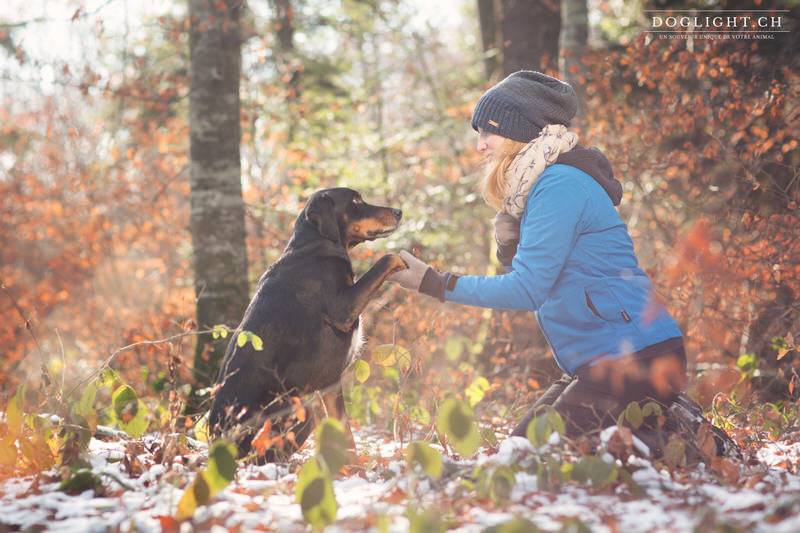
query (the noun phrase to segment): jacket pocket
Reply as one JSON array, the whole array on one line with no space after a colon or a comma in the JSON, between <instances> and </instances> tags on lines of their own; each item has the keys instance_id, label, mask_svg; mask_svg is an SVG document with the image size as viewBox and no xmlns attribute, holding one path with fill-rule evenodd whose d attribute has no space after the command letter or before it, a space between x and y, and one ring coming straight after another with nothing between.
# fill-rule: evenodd
<instances>
[{"instance_id":1,"label":"jacket pocket","mask_svg":"<svg viewBox=\"0 0 800 533\"><path fill-rule=\"evenodd\" d=\"M609 288L605 282L601 288L589 288L584 290L586 304L595 316L607 321L612 322L631 323L632 319L629 313Z\"/></svg>"}]
</instances>

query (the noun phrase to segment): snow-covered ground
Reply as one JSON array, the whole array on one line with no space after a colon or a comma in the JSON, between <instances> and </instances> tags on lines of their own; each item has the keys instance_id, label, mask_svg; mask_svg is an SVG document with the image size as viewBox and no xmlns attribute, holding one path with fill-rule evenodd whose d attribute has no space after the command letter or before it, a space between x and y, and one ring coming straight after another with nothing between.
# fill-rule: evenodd
<instances>
[{"instance_id":1,"label":"snow-covered ground","mask_svg":"<svg viewBox=\"0 0 800 533\"><path fill-rule=\"evenodd\" d=\"M476 465L508 465L523 460L530 444L522 439L506 439L495 453L479 452L473 460L449 460L441 480L429 480L423 475L409 475L404 451L399 444L366 428L355 432L362 465L348 469L332 483L338 506L337 521L326 532L378 531L381 523L394 533L409 530L408 507L429 510L449 531L478 532L520 516L546 531L559 531L573 517L594 532L717 531L731 525L733 530L795 533L800 531L800 475L794 474L800 461L800 443L780 442L765 445L745 464L740 464L738 480L733 484L722 481L702 464L676 473L657 469L648 460L634 459L632 482L596 489L589 484L567 483L556 490L540 490L537 477L522 470L515 473L514 485L507 503L496 503L462 486ZM239 467L235 481L214 497L210 505L198 507L193 520L181 523L173 521L178 501L206 459L206 451L197 442L196 451L182 455L168 468L155 462L154 452L160 441L155 435L135 441L105 442L93 439L90 444L92 471L103 481L103 497L97 497L91 490L72 496L58 490L59 482L48 475L8 479L0 483L0 531L26 530L70 532L141 531L309 531L294 495L297 468L313 451L309 446L289 464Z\"/></svg>"}]
</instances>

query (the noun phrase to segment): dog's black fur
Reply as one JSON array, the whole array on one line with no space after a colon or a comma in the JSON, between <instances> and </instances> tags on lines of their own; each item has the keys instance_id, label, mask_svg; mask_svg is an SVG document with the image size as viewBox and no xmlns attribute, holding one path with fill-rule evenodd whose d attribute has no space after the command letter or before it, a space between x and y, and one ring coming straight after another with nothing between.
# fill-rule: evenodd
<instances>
[{"instance_id":1,"label":"dog's black fur","mask_svg":"<svg viewBox=\"0 0 800 533\"><path fill-rule=\"evenodd\" d=\"M365 204L358 192L343 187L318 191L313 194L296 220L293 234L281 257L261 277L257 290L228 346L221 368L210 409L209 426L213 437L225 436L236 441L240 457L250 454L252 440L269 419L273 428L290 434L282 445L270 447L258 461L272 461L292 453L306 440L315 423L309 415L303 422L285 414L293 410L289 398L320 391L327 414L341 420L354 447L344 407L340 378L359 342L360 313L389 275L407 267L395 254L385 254L355 283L348 251L361 242L387 236L396 229L402 215L401 210ZM263 350L257 351L250 341L239 347L237 339L241 331L251 331L263 340Z\"/></svg>"}]
</instances>

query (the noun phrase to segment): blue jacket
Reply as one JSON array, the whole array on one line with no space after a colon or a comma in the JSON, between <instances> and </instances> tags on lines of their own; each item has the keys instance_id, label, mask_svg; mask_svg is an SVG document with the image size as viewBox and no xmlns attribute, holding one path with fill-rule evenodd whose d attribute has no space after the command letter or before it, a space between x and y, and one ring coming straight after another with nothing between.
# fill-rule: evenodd
<instances>
[{"instance_id":1,"label":"blue jacket","mask_svg":"<svg viewBox=\"0 0 800 533\"><path fill-rule=\"evenodd\" d=\"M545 170L531 189L521 221L520 242L506 274L494 276L462 276L444 291L445 301L496 309L533 311L539 326L562 370L572 375L582 365L633 353L660 342L682 336L677 324L655 294L648 276L638 265L632 241L609 195L598 181L585 172L573 166L554 164Z\"/></svg>"}]
</instances>

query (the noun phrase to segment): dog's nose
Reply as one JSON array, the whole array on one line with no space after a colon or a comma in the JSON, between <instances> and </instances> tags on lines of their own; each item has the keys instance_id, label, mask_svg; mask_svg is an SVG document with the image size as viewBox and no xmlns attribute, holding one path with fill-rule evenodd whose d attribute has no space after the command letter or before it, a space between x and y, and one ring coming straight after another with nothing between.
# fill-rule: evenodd
<instances>
[{"instance_id":1,"label":"dog's nose","mask_svg":"<svg viewBox=\"0 0 800 533\"><path fill-rule=\"evenodd\" d=\"M392 212L395 217L399 220L402 218L402 211L399 209L392 209Z\"/></svg>"}]
</instances>

